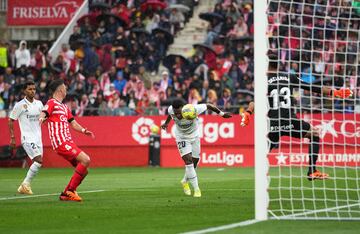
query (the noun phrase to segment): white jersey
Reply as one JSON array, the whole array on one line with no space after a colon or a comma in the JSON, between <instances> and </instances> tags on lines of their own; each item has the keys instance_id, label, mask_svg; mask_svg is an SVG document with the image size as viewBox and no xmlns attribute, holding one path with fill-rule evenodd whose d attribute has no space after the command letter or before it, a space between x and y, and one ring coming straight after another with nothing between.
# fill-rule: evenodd
<instances>
[{"instance_id":1,"label":"white jersey","mask_svg":"<svg viewBox=\"0 0 360 234\"><path fill-rule=\"evenodd\" d=\"M14 108L11 112L9 117L14 120L19 120L19 124L21 132L21 142L23 143L25 142L30 143L37 142L41 142L42 137L41 132L41 127L38 120L41 112L43 108L42 102L38 100L34 100L31 104L25 97L24 99L15 104Z\"/></svg>"},{"instance_id":2,"label":"white jersey","mask_svg":"<svg viewBox=\"0 0 360 234\"><path fill-rule=\"evenodd\" d=\"M172 118L175 122L176 127L175 130L175 135L176 139L193 139L199 137L199 120L200 119L196 118L193 120L182 119L180 120L175 116L174 111L172 106L171 105L168 109L168 113ZM198 105L194 105L196 111L198 115L199 115L207 110L207 105L205 104L196 104Z\"/></svg>"}]
</instances>

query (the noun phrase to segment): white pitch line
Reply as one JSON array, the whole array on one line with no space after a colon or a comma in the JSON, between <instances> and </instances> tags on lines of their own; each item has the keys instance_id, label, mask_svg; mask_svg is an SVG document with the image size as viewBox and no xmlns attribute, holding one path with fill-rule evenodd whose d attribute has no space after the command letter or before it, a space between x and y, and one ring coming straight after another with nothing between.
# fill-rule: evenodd
<instances>
[{"instance_id":1,"label":"white pitch line","mask_svg":"<svg viewBox=\"0 0 360 234\"><path fill-rule=\"evenodd\" d=\"M0 201L8 200L25 199L40 197L55 196L61 194L59 193L54 193L50 194L44 194L34 195L22 196L18 196L8 197L0 198ZM79 194L92 193L103 192L107 190L93 190L91 191L86 191L78 192Z\"/></svg>"},{"instance_id":2,"label":"white pitch line","mask_svg":"<svg viewBox=\"0 0 360 234\"><path fill-rule=\"evenodd\" d=\"M341 209L348 208L356 206L360 206L360 203L355 203L357 204L346 205L323 209L311 211L300 213L289 215L277 217L280 219L285 219L294 218L300 216L304 216L318 213L330 211L335 210Z\"/></svg>"},{"instance_id":3,"label":"white pitch line","mask_svg":"<svg viewBox=\"0 0 360 234\"><path fill-rule=\"evenodd\" d=\"M216 227L209 228L201 230L193 231L182 233L183 234L201 234L214 232L219 231L236 228L237 227L247 226L250 225L260 222L261 221L257 220L253 219L254 220L247 220L242 222L225 225Z\"/></svg>"}]
</instances>

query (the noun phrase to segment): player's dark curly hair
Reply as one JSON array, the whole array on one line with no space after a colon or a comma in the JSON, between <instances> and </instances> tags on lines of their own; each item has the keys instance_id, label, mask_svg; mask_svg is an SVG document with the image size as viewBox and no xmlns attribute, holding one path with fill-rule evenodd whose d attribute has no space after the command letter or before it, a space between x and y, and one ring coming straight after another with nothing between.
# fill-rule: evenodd
<instances>
[{"instance_id":1,"label":"player's dark curly hair","mask_svg":"<svg viewBox=\"0 0 360 234\"><path fill-rule=\"evenodd\" d=\"M27 80L23 86L24 91L26 89L27 89L28 86L35 85L35 82L32 80L28 80L28 82Z\"/></svg>"},{"instance_id":2,"label":"player's dark curly hair","mask_svg":"<svg viewBox=\"0 0 360 234\"><path fill-rule=\"evenodd\" d=\"M64 84L64 80L58 78L58 79L53 80L50 84L49 86L49 90L51 94L53 94L59 86L63 85Z\"/></svg>"},{"instance_id":3,"label":"player's dark curly hair","mask_svg":"<svg viewBox=\"0 0 360 234\"><path fill-rule=\"evenodd\" d=\"M173 99L172 106L174 109L178 109L185 105L185 101L182 99L179 98L174 100Z\"/></svg>"}]
</instances>

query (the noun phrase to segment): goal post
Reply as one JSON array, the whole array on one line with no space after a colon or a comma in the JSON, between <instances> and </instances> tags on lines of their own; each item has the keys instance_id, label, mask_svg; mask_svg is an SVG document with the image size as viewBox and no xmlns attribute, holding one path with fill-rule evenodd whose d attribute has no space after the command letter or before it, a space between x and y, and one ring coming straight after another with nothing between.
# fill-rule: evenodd
<instances>
[{"instance_id":1,"label":"goal post","mask_svg":"<svg viewBox=\"0 0 360 234\"><path fill-rule=\"evenodd\" d=\"M259 0L261 1L254 1L254 26L255 31L254 44L254 66L255 98L254 96L255 104L255 160L255 219L260 220L266 220L268 217L267 209L268 205L268 194L267 189L268 185L267 176L268 169L267 158L267 154L268 150L266 133L267 125L267 110L266 106L267 100L267 84L266 79L267 61L266 52L268 47L266 37L267 20L266 11L267 5L266 1Z\"/></svg>"},{"instance_id":2,"label":"goal post","mask_svg":"<svg viewBox=\"0 0 360 234\"><path fill-rule=\"evenodd\" d=\"M255 219L260 220L273 219L340 220L360 220L360 103L358 99L360 82L360 1L356 0L268 0L254 2L255 35L254 39L255 109ZM317 94L301 89L296 89L293 96L297 101L291 104L295 107L297 118L306 121L319 132L319 152L316 165L317 169L330 175L328 179L309 181L307 175L312 153L308 150L311 140L282 137L277 148L269 152L267 133L270 129L268 116L267 77L268 62L267 54L269 50L277 56L279 66L277 71L295 75L311 87L321 87L328 86L334 89L349 88L354 92L353 97L345 100L324 94Z\"/></svg>"}]
</instances>

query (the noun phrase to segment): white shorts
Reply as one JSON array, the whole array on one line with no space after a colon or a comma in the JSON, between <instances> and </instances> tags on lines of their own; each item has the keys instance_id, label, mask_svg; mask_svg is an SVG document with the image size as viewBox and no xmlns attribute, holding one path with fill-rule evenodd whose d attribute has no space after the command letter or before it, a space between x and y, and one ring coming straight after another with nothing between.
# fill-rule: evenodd
<instances>
[{"instance_id":1,"label":"white shorts","mask_svg":"<svg viewBox=\"0 0 360 234\"><path fill-rule=\"evenodd\" d=\"M200 148L201 148L200 144L200 140L198 137L194 139L176 139L177 146L181 157L182 157L187 154L191 153L192 157L197 158L201 157L200 156Z\"/></svg>"},{"instance_id":2,"label":"white shorts","mask_svg":"<svg viewBox=\"0 0 360 234\"><path fill-rule=\"evenodd\" d=\"M23 142L22 145L29 158L32 159L36 157L37 156L42 156L43 154L43 147L42 142Z\"/></svg>"}]
</instances>

